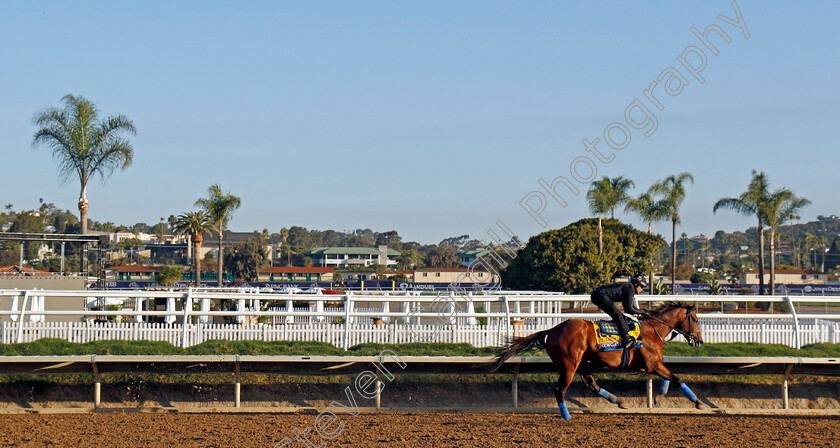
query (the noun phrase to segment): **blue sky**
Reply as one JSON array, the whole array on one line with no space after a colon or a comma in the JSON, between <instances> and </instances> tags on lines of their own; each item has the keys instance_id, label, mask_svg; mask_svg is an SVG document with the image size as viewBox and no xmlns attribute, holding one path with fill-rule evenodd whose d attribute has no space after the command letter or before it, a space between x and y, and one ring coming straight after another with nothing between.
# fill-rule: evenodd
<instances>
[{"instance_id":1,"label":"blue sky","mask_svg":"<svg viewBox=\"0 0 840 448\"><path fill-rule=\"evenodd\" d=\"M624 109L669 65L683 71L689 81L680 95L663 99L656 132L647 138L633 128L631 143L608 164L598 164L598 177L624 175L635 181L638 194L659 178L686 170L696 178L683 206L681 231L690 235L745 228L753 221L727 212L712 215L712 204L720 197L738 195L746 186L752 169L765 170L774 186L786 186L812 201L802 218L839 213L836 184L840 64L836 27L840 3L741 1L737 2L751 37L716 17L735 17L731 2L413 2L6 2L1 15L0 142L4 168L0 202L22 209L36 208L40 197L74 211L79 192L75 181L60 185L49 152L31 147L34 114L72 92L96 102L103 115L125 113L138 126L133 167L89 188L90 218L130 225L188 211L210 184L218 183L244 200L230 227L239 231L300 225L310 228L397 230L406 239L430 243L464 233L480 238L501 219L523 239L543 230L518 204L543 179L569 175L569 162L586 153L581 139L601 138L606 125L624 120ZM721 54L708 54L701 85L675 59L688 45L700 45L689 27L703 29L715 22L733 39L727 44L712 37ZM549 201L542 216L550 229L589 215L583 195L569 198L565 209ZM643 226L635 217L620 213L618 218ZM668 234L669 226L661 223L654 229Z\"/></svg>"}]
</instances>

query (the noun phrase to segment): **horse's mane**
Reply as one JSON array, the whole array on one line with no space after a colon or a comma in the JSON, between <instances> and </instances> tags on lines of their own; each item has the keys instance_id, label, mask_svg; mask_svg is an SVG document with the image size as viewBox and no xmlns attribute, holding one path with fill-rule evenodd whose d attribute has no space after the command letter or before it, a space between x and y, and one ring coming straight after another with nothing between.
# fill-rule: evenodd
<instances>
[{"instance_id":1,"label":"horse's mane","mask_svg":"<svg viewBox=\"0 0 840 448\"><path fill-rule=\"evenodd\" d=\"M680 308L691 309L694 305L682 302L676 301L667 301L651 312L651 315L658 316L671 309Z\"/></svg>"}]
</instances>

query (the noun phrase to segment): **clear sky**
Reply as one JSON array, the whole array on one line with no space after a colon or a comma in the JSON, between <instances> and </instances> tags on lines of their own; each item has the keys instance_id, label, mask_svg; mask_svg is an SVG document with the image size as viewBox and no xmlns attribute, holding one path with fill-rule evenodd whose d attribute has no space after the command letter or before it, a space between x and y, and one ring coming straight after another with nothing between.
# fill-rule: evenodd
<instances>
[{"instance_id":1,"label":"clear sky","mask_svg":"<svg viewBox=\"0 0 840 448\"><path fill-rule=\"evenodd\" d=\"M523 239L544 229L518 204L526 195L558 176L570 177L570 163L581 155L590 157L600 176L626 176L635 181L637 194L661 177L687 170L696 176L682 209L682 231L690 235L745 228L754 222L730 212L711 214L714 200L744 191L752 169L765 170L773 186L786 186L812 201L802 219L839 213L837 193L840 56L837 33L839 2L781 2L742 0L738 4L749 34L717 17L738 18L730 1L624 2L365 1L361 2L4 2L0 16L0 81L0 149L3 163L0 204L13 203L16 210L37 208L39 197L76 212L77 182L60 185L48 150L32 148L33 115L70 92L95 101L103 115L124 113L136 123L134 166L89 188L90 218L130 225L188 211L210 184L218 183L244 200L230 225L233 230L248 231L301 225L310 228L397 230L406 239L429 243L464 233L480 238L500 219ZM557 228L589 215L583 196L567 195L564 209L546 195L545 228ZM675 67L688 82L677 96L655 93L665 110L658 110L643 93L667 67ZM657 119L657 129L648 137L628 124L624 109L637 97ZM689 46L700 47L707 59L702 85L676 58ZM616 152L604 143L604 129L615 121L632 131L630 145ZM695 25L701 32L714 22L732 39L728 45L715 34L710 39L720 53L716 56L689 31ZM608 165L586 151L582 139L596 139ZM621 213L618 217L642 227L637 218ZM698 55L688 55L687 64L699 65ZM669 225L659 224L655 230L669 234ZM638 108L630 118L643 122Z\"/></svg>"}]
</instances>

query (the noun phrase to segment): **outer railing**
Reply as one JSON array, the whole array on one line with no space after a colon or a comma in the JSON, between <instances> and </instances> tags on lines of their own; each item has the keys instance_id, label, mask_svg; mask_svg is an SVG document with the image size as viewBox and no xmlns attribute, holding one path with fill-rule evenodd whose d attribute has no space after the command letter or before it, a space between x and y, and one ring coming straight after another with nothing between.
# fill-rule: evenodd
<instances>
[{"instance_id":1,"label":"outer railing","mask_svg":"<svg viewBox=\"0 0 840 448\"><path fill-rule=\"evenodd\" d=\"M184 356L123 356L101 355L73 356L0 356L0 372L7 374L94 374L94 406L101 406L101 375L117 373L194 374L219 373L234 373L234 406L239 408L241 401L241 373L258 373L319 375L362 375L375 376L376 382L375 407L380 407L381 377L393 379L393 374L452 374L471 375L488 373L488 364L494 359L489 357L467 357L401 356L388 350L377 356L256 356L234 355ZM665 357L663 361L675 373L736 374L740 375L761 374L781 375L781 389L782 409L789 409L788 380L792 373L815 375L837 375L840 371L840 359L827 358L775 357ZM555 368L549 357L514 357L505 362L497 372L503 374L512 374L511 392L511 407L518 408L518 375L528 373L555 373ZM647 376L647 408L653 408L653 376ZM357 376L356 387L360 384Z\"/></svg>"},{"instance_id":2,"label":"outer railing","mask_svg":"<svg viewBox=\"0 0 840 448\"><path fill-rule=\"evenodd\" d=\"M589 296L525 291L457 294L453 292L425 295L415 292L356 293L348 292L342 295L261 293L257 290L234 292L223 290L189 288L184 291L67 291L45 290L0 290L0 297L11 297L11 307L0 312L19 324L28 318L30 322L44 321L44 316L129 316L139 320L146 318L162 318L170 324L180 319L182 323L190 323L194 317L201 323L215 317L275 316L290 319L301 315L317 322L343 318L343 349L349 348L351 328L359 318L376 318L411 325L425 324L474 326L480 318L496 322L507 338L511 338L524 322L538 320L547 327L557 321L572 318L604 318L604 314L567 311L577 305L589 303ZM642 304L670 300L686 302L719 304L723 311L728 303L757 303L784 304L788 312L764 313L726 312L700 313L701 320L724 319L735 321L792 322L794 336L793 347L802 347L802 319L840 320L840 310L829 313L804 313L797 310L797 304L810 303L840 305L840 296L805 297L801 296L699 296L695 295L673 296L658 296L640 295L637 300ZM134 309L108 310L85 307L68 310L49 310L48 305L59 298L84 298L84 302L105 303L106 298L126 302L134 300ZM210 310L210 302L227 299L236 304L236 310ZM166 310L143 310L143 303L153 299L166 299ZM285 302L285 309L261 310L261 302ZM181 326L181 346L188 346L190 324ZM24 325L16 326L16 341L23 341ZM309 310L295 309L294 302L309 302ZM341 307L324 307L328 303L340 302ZM366 309L357 309L356 304L367 304Z\"/></svg>"}]
</instances>

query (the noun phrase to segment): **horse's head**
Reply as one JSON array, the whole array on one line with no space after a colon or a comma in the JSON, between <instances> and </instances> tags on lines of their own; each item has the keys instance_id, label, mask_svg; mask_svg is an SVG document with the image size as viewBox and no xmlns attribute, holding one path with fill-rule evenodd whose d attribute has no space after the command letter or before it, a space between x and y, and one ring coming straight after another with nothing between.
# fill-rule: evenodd
<instances>
[{"instance_id":1,"label":"horse's head","mask_svg":"<svg viewBox=\"0 0 840 448\"><path fill-rule=\"evenodd\" d=\"M699 321L697 314L697 305L692 305L689 307L683 307L685 317L682 320L680 324L676 327L688 341L691 346L698 346L703 344Z\"/></svg>"},{"instance_id":2,"label":"horse's head","mask_svg":"<svg viewBox=\"0 0 840 448\"><path fill-rule=\"evenodd\" d=\"M698 346L703 343L697 311L697 306L676 302L668 302L655 312L654 316L671 327L676 332L684 336L691 346Z\"/></svg>"}]
</instances>

